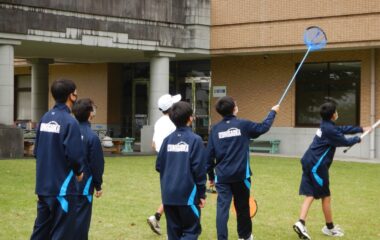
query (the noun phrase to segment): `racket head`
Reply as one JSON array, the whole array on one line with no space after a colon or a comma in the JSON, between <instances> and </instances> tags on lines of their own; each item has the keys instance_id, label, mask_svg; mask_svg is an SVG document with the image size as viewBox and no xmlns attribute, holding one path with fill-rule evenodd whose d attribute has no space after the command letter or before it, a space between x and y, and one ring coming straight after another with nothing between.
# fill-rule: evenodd
<instances>
[{"instance_id":1,"label":"racket head","mask_svg":"<svg viewBox=\"0 0 380 240\"><path fill-rule=\"evenodd\" d=\"M304 42L305 44L310 50L311 51L319 50L325 47L327 43L327 37L325 33L320 27L314 26L310 26L305 30L304 37Z\"/></svg>"},{"instance_id":2,"label":"racket head","mask_svg":"<svg viewBox=\"0 0 380 240\"><path fill-rule=\"evenodd\" d=\"M250 195L249 201L250 213L250 217L252 218L256 215L258 208L257 202L252 195L251 197ZM234 202L234 198L231 205L231 209L234 215L236 215L236 211Z\"/></svg>"}]
</instances>

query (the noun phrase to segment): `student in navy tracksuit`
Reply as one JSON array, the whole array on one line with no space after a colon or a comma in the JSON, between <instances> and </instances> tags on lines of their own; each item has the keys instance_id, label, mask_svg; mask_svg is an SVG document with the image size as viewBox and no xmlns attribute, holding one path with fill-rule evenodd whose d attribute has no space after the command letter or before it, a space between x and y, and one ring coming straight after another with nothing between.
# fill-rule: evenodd
<instances>
[{"instance_id":1,"label":"student in navy tracksuit","mask_svg":"<svg viewBox=\"0 0 380 240\"><path fill-rule=\"evenodd\" d=\"M76 85L71 80L61 79L53 82L51 89L52 95L57 104L41 118L37 129L34 154L36 158L36 187L35 191L38 196L37 210L37 214L31 239L73 239L74 235L73 226L75 223L75 195L77 194L74 181L74 175L80 182L83 177L83 170L84 166L83 159L84 155L78 122L70 115L72 105L77 99Z\"/></svg>"},{"instance_id":2,"label":"student in navy tracksuit","mask_svg":"<svg viewBox=\"0 0 380 240\"><path fill-rule=\"evenodd\" d=\"M227 96L219 99L216 104L216 111L224 118L220 122L213 126L210 133L207 149L208 155L208 160L207 171L212 174L215 167L215 177L216 189L218 194L217 203L217 214L216 218L217 230L217 235L219 240L228 239L228 232L227 225L232 197L234 197L235 208L237 213L237 228L239 239L253 239L252 232L252 224L250 216L249 202L251 179L250 180L251 172L250 165L249 144L251 138L256 138L265 133L269 130L275 118L276 114L279 110L279 106L274 106L266 118L262 123L256 123L251 121L236 118L238 108L233 98Z\"/></svg>"},{"instance_id":3,"label":"student in navy tracksuit","mask_svg":"<svg viewBox=\"0 0 380 240\"><path fill-rule=\"evenodd\" d=\"M343 232L338 226L334 226L332 218L331 205L331 201L329 185L329 169L333 161L336 147L351 146L361 141L360 137L356 136L351 138L346 138L343 134L352 134L364 132L362 127L350 126L343 126L339 127L335 125L334 121L338 120L338 115L335 104L331 102L327 102L320 106L320 114L322 118L320 127L317 131L313 141L305 153L301 160L303 172L299 191L300 195L306 195L302 206L299 220L294 224L293 228L299 236L300 239L311 239L305 226L305 222L308 211L314 199L322 199L322 209L325 217L326 223L322 230L325 235L332 236L344 236ZM363 129L365 130L371 129L367 127Z\"/></svg>"},{"instance_id":4,"label":"student in navy tracksuit","mask_svg":"<svg viewBox=\"0 0 380 240\"><path fill-rule=\"evenodd\" d=\"M92 210L92 205L94 190L95 187L95 196L99 198L102 194L102 177L104 170L104 158L101 143L98 136L91 128L90 121L95 117L96 111L94 103L91 99L85 98L87 99L81 99L76 102L73 107L73 112L76 118L79 122L80 129L84 145L85 161L84 177L82 182L77 183L79 194L77 202L77 206L75 239L82 240L88 239L88 234L90 226Z\"/></svg>"},{"instance_id":5,"label":"student in navy tracksuit","mask_svg":"<svg viewBox=\"0 0 380 240\"><path fill-rule=\"evenodd\" d=\"M167 222L167 232L169 240L186 239L190 240L197 239L201 232L200 217L200 208L204 207L206 200L205 192L206 174L206 166L205 151L201 137L193 133L190 127L193 120L192 114L193 112L189 103L180 101L174 104L169 114L170 118L177 128L175 131L165 138L158 154L156 162L156 170L160 173L160 177L162 201Z\"/></svg>"}]
</instances>

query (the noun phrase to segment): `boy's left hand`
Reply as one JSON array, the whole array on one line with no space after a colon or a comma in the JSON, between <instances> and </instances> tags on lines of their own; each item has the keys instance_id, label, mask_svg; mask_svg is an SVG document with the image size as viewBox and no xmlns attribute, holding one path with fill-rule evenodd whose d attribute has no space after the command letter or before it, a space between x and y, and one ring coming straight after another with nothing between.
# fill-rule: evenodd
<instances>
[{"instance_id":1,"label":"boy's left hand","mask_svg":"<svg viewBox=\"0 0 380 240\"><path fill-rule=\"evenodd\" d=\"M200 198L199 208L200 206L200 208L204 208L206 203L206 199Z\"/></svg>"}]
</instances>

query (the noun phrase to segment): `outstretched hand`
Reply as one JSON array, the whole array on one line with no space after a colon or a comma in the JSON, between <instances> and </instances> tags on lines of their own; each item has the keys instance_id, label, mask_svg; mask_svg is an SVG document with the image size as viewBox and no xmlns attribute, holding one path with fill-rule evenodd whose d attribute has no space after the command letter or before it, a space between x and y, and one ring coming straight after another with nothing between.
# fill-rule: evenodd
<instances>
[{"instance_id":1,"label":"outstretched hand","mask_svg":"<svg viewBox=\"0 0 380 240\"><path fill-rule=\"evenodd\" d=\"M276 111L274 112L279 113L280 109L280 105L277 105L273 106L271 110Z\"/></svg>"},{"instance_id":2,"label":"outstretched hand","mask_svg":"<svg viewBox=\"0 0 380 240\"><path fill-rule=\"evenodd\" d=\"M372 131L372 127L370 126L366 126L368 127L363 127L363 132Z\"/></svg>"}]
</instances>

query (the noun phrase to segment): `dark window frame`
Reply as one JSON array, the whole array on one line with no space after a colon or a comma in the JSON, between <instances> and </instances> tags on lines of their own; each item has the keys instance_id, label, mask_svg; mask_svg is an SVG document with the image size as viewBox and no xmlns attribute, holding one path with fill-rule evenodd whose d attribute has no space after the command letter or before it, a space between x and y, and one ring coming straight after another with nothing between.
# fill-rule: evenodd
<instances>
[{"instance_id":1,"label":"dark window frame","mask_svg":"<svg viewBox=\"0 0 380 240\"><path fill-rule=\"evenodd\" d=\"M356 105L356 110L357 112L355 121L356 122L351 125L360 125L361 115L360 110L361 110L360 106L361 100L361 93L362 71L362 61L360 60L352 60L348 61L338 61L316 62L308 62L304 64L327 64L327 72L329 76L331 72L331 68L330 65L336 63L360 63L360 78L358 83L356 87L356 96L355 96L358 101ZM320 124L303 123L299 123L297 117L299 112L298 109L298 91L298 83L297 85L298 76L296 77L295 92L295 127L298 128L310 127L314 128L318 128ZM299 64L298 62L295 67L296 70ZM330 91L329 89L328 92Z\"/></svg>"}]
</instances>

